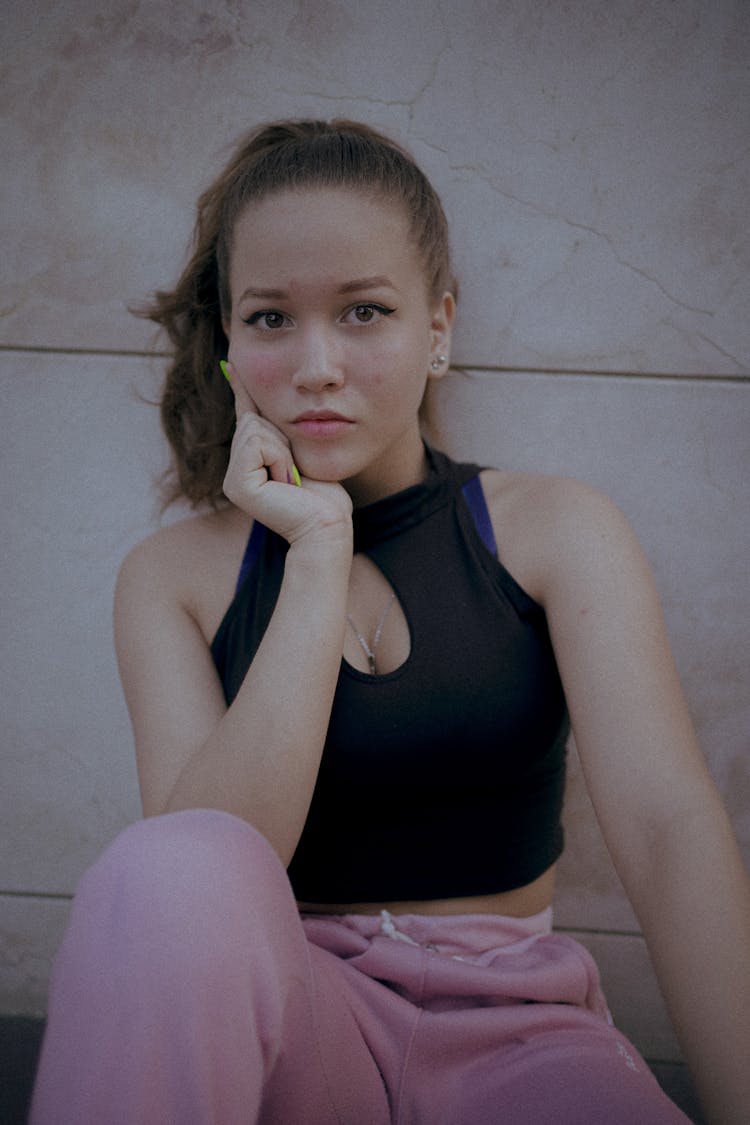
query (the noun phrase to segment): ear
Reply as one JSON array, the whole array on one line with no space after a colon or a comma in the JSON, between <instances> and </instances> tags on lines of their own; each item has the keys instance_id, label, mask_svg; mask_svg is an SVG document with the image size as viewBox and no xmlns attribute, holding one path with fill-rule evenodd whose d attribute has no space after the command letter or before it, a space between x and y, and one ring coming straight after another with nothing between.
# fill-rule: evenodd
<instances>
[{"instance_id":1,"label":"ear","mask_svg":"<svg viewBox=\"0 0 750 1125\"><path fill-rule=\"evenodd\" d=\"M450 365L450 347L456 308L455 298L451 292L446 291L434 309L431 320L430 360L429 373L429 378L439 378L446 374Z\"/></svg>"}]
</instances>

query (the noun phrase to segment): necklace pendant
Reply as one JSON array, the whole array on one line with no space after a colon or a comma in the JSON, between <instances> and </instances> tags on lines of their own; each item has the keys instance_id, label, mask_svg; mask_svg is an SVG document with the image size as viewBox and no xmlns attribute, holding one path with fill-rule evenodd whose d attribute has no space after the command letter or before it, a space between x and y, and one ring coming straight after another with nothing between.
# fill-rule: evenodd
<instances>
[{"instance_id":1,"label":"necklace pendant","mask_svg":"<svg viewBox=\"0 0 750 1125\"><path fill-rule=\"evenodd\" d=\"M370 675L377 676L377 671L375 657L375 652L380 640L387 615L396 598L395 592L392 592L379 621L376 628L371 648L365 637L361 634L352 618L350 614L347 614L347 621L355 635L357 640L366 656L368 663Z\"/></svg>"}]
</instances>

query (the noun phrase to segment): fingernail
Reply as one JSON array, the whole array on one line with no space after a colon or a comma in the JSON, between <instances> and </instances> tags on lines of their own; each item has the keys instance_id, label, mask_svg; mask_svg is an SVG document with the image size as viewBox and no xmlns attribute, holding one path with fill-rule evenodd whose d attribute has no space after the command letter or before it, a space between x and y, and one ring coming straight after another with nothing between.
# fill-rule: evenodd
<instances>
[{"instance_id":1,"label":"fingernail","mask_svg":"<svg viewBox=\"0 0 750 1125\"><path fill-rule=\"evenodd\" d=\"M228 371L228 365L226 360L223 359L219 361L219 365L222 372L227 381L231 383L230 377Z\"/></svg>"},{"instance_id":2,"label":"fingernail","mask_svg":"<svg viewBox=\"0 0 750 1125\"><path fill-rule=\"evenodd\" d=\"M293 463L292 468L292 473L295 485L301 488L301 481L300 474L296 466Z\"/></svg>"}]
</instances>

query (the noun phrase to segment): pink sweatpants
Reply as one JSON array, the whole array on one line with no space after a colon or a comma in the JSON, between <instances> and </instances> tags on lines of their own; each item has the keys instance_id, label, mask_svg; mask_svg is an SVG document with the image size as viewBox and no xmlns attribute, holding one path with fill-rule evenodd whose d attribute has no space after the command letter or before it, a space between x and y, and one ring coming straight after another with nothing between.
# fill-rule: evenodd
<instances>
[{"instance_id":1,"label":"pink sweatpants","mask_svg":"<svg viewBox=\"0 0 750 1125\"><path fill-rule=\"evenodd\" d=\"M46 1032L33 1103L30 1125L387 1125L683 1125L688 1119L667 1099L632 1045L610 1025L593 960L577 942L550 932L550 912L525 920L488 916L304 916L301 920L284 869L264 838L241 820L221 812L195 810L146 820L127 829L83 878L54 971Z\"/></svg>"}]
</instances>

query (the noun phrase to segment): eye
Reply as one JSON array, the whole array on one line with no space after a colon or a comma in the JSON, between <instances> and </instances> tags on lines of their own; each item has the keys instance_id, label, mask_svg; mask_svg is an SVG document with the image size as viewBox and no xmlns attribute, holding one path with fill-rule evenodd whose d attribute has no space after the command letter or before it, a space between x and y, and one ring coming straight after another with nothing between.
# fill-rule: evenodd
<instances>
[{"instance_id":1,"label":"eye","mask_svg":"<svg viewBox=\"0 0 750 1125\"><path fill-rule=\"evenodd\" d=\"M374 322L381 316L389 316L396 310L383 305L374 303L361 303L353 307L346 316L353 316L358 323L363 324L369 324Z\"/></svg>"},{"instance_id":2,"label":"eye","mask_svg":"<svg viewBox=\"0 0 750 1125\"><path fill-rule=\"evenodd\" d=\"M264 330L276 330L283 327L286 321L284 314L273 310L260 310L245 318L245 323L252 326L258 326Z\"/></svg>"}]
</instances>

